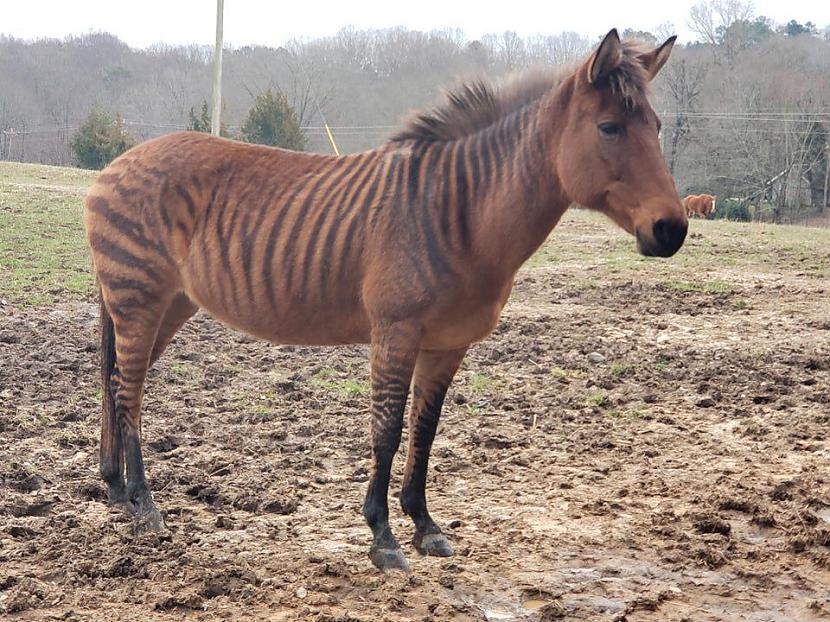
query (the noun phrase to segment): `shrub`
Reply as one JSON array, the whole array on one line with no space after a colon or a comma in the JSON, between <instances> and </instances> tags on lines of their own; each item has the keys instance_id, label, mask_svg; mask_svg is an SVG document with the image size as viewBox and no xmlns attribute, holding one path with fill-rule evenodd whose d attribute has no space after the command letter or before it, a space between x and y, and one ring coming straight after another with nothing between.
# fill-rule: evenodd
<instances>
[{"instance_id":1,"label":"shrub","mask_svg":"<svg viewBox=\"0 0 830 622\"><path fill-rule=\"evenodd\" d=\"M256 98L255 102L241 128L242 139L248 142L273 146L300 151L304 150L306 139L299 125L298 117L282 92L274 92L269 89Z\"/></svg>"},{"instance_id":2,"label":"shrub","mask_svg":"<svg viewBox=\"0 0 830 622\"><path fill-rule=\"evenodd\" d=\"M102 169L113 160L135 144L135 140L125 131L123 119L118 115L113 117L106 113L93 110L71 139L71 148L78 163L81 167L91 169Z\"/></svg>"},{"instance_id":3,"label":"shrub","mask_svg":"<svg viewBox=\"0 0 830 622\"><path fill-rule=\"evenodd\" d=\"M725 199L718 199L716 209L712 217L718 219L722 219L734 221L748 222L752 220L748 206L743 202L737 199L729 198Z\"/></svg>"},{"instance_id":4,"label":"shrub","mask_svg":"<svg viewBox=\"0 0 830 622\"><path fill-rule=\"evenodd\" d=\"M203 100L199 112L196 112L196 107L191 107L188 116L188 121L187 130L207 133L211 133L211 115L209 111L207 101ZM220 122L220 136L227 137L230 135L224 122Z\"/></svg>"}]
</instances>

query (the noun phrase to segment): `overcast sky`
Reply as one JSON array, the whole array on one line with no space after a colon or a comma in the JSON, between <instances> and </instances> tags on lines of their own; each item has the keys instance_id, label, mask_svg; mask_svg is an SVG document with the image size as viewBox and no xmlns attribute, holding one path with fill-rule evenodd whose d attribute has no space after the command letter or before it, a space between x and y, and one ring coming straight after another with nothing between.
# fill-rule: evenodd
<instances>
[{"instance_id":1,"label":"overcast sky","mask_svg":"<svg viewBox=\"0 0 830 622\"><path fill-rule=\"evenodd\" d=\"M424 30L449 27L460 28L471 40L484 34L513 30L522 36L573 31L593 37L603 35L610 27L648 29L664 22L673 23L682 43L694 39L686 24L689 8L696 2L684 0L592 0L573 2L511 0L494 3L464 0L416 0L281 2L266 0L225 0L225 43L235 46L254 44L277 46L292 38L311 38L330 35L347 25L363 28L403 27ZM216 0L146 0L126 2L115 0L3 0L0 15L0 33L26 39L56 37L102 31L113 33L133 47L145 47L160 42L172 44L213 43ZM756 0L756 15L763 15L781 23L794 19L800 22L812 21L822 28L830 23L830 0Z\"/></svg>"}]
</instances>

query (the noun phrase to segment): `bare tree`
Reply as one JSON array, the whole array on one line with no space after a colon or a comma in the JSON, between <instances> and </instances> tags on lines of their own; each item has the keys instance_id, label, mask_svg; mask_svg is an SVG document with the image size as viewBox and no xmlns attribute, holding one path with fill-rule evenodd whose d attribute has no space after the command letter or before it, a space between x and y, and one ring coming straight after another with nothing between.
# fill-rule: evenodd
<instances>
[{"instance_id":1,"label":"bare tree","mask_svg":"<svg viewBox=\"0 0 830 622\"><path fill-rule=\"evenodd\" d=\"M716 30L717 26L715 19L714 2L703 2L693 6L690 10L689 20L687 23L688 27L700 37L705 42L715 47L718 43L718 39Z\"/></svg>"},{"instance_id":2,"label":"bare tree","mask_svg":"<svg viewBox=\"0 0 830 622\"><path fill-rule=\"evenodd\" d=\"M752 1L732 0L711 0L694 5L690 10L690 15L687 24L691 30L699 35L702 41L713 46L720 45L722 38L722 33L735 22L746 21L750 20L754 14L754 6Z\"/></svg>"},{"instance_id":3,"label":"bare tree","mask_svg":"<svg viewBox=\"0 0 830 622\"><path fill-rule=\"evenodd\" d=\"M669 136L669 142L667 159L670 171L674 174L679 151L688 143L693 127L694 117L689 114L699 109L699 104L707 69L705 64L690 58L680 58L667 67L662 76L662 80L671 96L673 119L670 127L663 130Z\"/></svg>"},{"instance_id":4,"label":"bare tree","mask_svg":"<svg viewBox=\"0 0 830 622\"><path fill-rule=\"evenodd\" d=\"M322 67L317 63L313 62L313 58L293 52L289 49L289 54L286 58L286 65L289 75L288 83L284 90L289 102L296 113L301 127L307 125L314 115L322 112L333 98L335 88L332 82L326 80Z\"/></svg>"}]
</instances>

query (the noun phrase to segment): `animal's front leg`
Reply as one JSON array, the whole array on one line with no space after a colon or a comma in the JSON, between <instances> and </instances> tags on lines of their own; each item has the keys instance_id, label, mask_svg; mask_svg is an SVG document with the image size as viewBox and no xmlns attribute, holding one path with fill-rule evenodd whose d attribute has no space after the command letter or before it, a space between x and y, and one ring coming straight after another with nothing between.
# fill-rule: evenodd
<instances>
[{"instance_id":1,"label":"animal's front leg","mask_svg":"<svg viewBox=\"0 0 830 622\"><path fill-rule=\"evenodd\" d=\"M401 322L377 327L372 330L371 361L372 393L371 416L372 470L363 510L365 518L373 533L373 542L368 555L375 566L383 570L396 569L409 570L408 564L390 528L387 498L392 461L400 443L403 416L420 340L420 327L414 323Z\"/></svg>"},{"instance_id":2,"label":"animal's front leg","mask_svg":"<svg viewBox=\"0 0 830 622\"><path fill-rule=\"evenodd\" d=\"M400 500L403 511L413 519L416 529L413 539L413 545L422 555L447 556L453 555L453 550L447 539L428 513L425 491L428 462L446 392L468 348L444 352L421 351L417 359L414 382L413 399L409 419L409 445L403 485Z\"/></svg>"}]
</instances>

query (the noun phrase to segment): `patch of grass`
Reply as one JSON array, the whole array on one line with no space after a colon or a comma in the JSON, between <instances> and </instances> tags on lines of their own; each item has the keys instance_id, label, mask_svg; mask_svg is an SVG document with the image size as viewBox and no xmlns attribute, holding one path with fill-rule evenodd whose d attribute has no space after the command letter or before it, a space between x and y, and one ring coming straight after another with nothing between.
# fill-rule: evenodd
<instances>
[{"instance_id":1,"label":"patch of grass","mask_svg":"<svg viewBox=\"0 0 830 622\"><path fill-rule=\"evenodd\" d=\"M272 414L273 410L271 406L267 403L260 402L255 404L250 407L250 412L255 415L259 417L266 417Z\"/></svg>"},{"instance_id":2,"label":"patch of grass","mask_svg":"<svg viewBox=\"0 0 830 622\"><path fill-rule=\"evenodd\" d=\"M622 272L631 272L649 261L650 260L634 252L631 251L627 252L619 252L607 255L604 266L610 273L616 274Z\"/></svg>"},{"instance_id":3,"label":"patch of grass","mask_svg":"<svg viewBox=\"0 0 830 622\"><path fill-rule=\"evenodd\" d=\"M85 299L93 293L93 280L82 220L82 204L85 190L94 177L92 172L2 162L0 166L0 271L1 295L22 306L37 306L67 299Z\"/></svg>"},{"instance_id":4,"label":"patch of grass","mask_svg":"<svg viewBox=\"0 0 830 622\"><path fill-rule=\"evenodd\" d=\"M186 364L176 363L170 366L171 372L177 376L184 377L189 376L192 370L191 366Z\"/></svg>"},{"instance_id":5,"label":"patch of grass","mask_svg":"<svg viewBox=\"0 0 830 622\"><path fill-rule=\"evenodd\" d=\"M366 381L350 380L346 380L341 382L340 391L350 397L356 397L368 395L370 389L369 385Z\"/></svg>"},{"instance_id":6,"label":"patch of grass","mask_svg":"<svg viewBox=\"0 0 830 622\"><path fill-rule=\"evenodd\" d=\"M641 419L645 416L643 412L635 409L624 410L616 409L609 409L605 414L610 417L621 419Z\"/></svg>"},{"instance_id":7,"label":"patch of grass","mask_svg":"<svg viewBox=\"0 0 830 622\"><path fill-rule=\"evenodd\" d=\"M630 363L624 362L614 362L610 367L610 372L614 377L619 378L627 375L634 370L634 365Z\"/></svg>"},{"instance_id":8,"label":"patch of grass","mask_svg":"<svg viewBox=\"0 0 830 622\"><path fill-rule=\"evenodd\" d=\"M574 283L574 288L578 291L586 291L596 289L600 286L600 282L594 279L582 279L584 280L579 280Z\"/></svg>"},{"instance_id":9,"label":"patch of grass","mask_svg":"<svg viewBox=\"0 0 830 622\"><path fill-rule=\"evenodd\" d=\"M479 373L474 373L469 379L468 384L472 392L479 393L487 392L495 384L495 380L485 374Z\"/></svg>"},{"instance_id":10,"label":"patch of grass","mask_svg":"<svg viewBox=\"0 0 830 622\"><path fill-rule=\"evenodd\" d=\"M327 391L339 394L343 397L350 398L368 395L370 391L370 387L367 381L356 380L349 378L344 379L338 378L338 372L332 368L327 367L317 371L310 381L312 385L319 387Z\"/></svg>"},{"instance_id":11,"label":"patch of grass","mask_svg":"<svg viewBox=\"0 0 830 622\"><path fill-rule=\"evenodd\" d=\"M696 292L712 294L723 293L729 293L733 291L732 285L722 280L714 280L702 282L698 282L677 280L670 280L665 282L665 286L670 289L680 292L686 293L691 292Z\"/></svg>"},{"instance_id":12,"label":"patch of grass","mask_svg":"<svg viewBox=\"0 0 830 622\"><path fill-rule=\"evenodd\" d=\"M742 277L748 273L767 272L799 273L810 277L825 278L830 276L830 258L826 251L830 244L830 229L803 226L694 220L690 226L690 235L684 247L670 259L642 258L635 252L633 239L600 214L586 210L570 209L547 241L527 264L528 269L557 266L582 268L591 263L592 275L601 282L608 276L641 278L644 272L653 277L676 280L685 278L692 281L703 270L707 272L733 272Z\"/></svg>"},{"instance_id":13,"label":"patch of grass","mask_svg":"<svg viewBox=\"0 0 830 622\"><path fill-rule=\"evenodd\" d=\"M553 367L550 371L551 375L555 378L566 378L570 375L568 371L560 367Z\"/></svg>"},{"instance_id":14,"label":"patch of grass","mask_svg":"<svg viewBox=\"0 0 830 622\"><path fill-rule=\"evenodd\" d=\"M586 401L587 405L591 406L595 406L600 408L604 408L610 404L610 397L606 393L602 392L598 392L589 396Z\"/></svg>"},{"instance_id":15,"label":"patch of grass","mask_svg":"<svg viewBox=\"0 0 830 622\"><path fill-rule=\"evenodd\" d=\"M70 189L85 189L92 183L98 172L70 167L64 167L12 162L1 162L0 167L0 186L7 185L44 187L64 187Z\"/></svg>"},{"instance_id":16,"label":"patch of grass","mask_svg":"<svg viewBox=\"0 0 830 622\"><path fill-rule=\"evenodd\" d=\"M336 374L337 374L336 370L327 367L319 370L313 376L310 381L312 385L331 391L336 390L337 386Z\"/></svg>"},{"instance_id":17,"label":"patch of grass","mask_svg":"<svg viewBox=\"0 0 830 622\"><path fill-rule=\"evenodd\" d=\"M280 393L273 390L267 390L263 392L255 395L247 393L238 394L233 399L234 404L241 410L249 412L261 418L267 418L274 413L274 404L283 398Z\"/></svg>"},{"instance_id":18,"label":"patch of grass","mask_svg":"<svg viewBox=\"0 0 830 622\"><path fill-rule=\"evenodd\" d=\"M27 433L33 434L43 429L48 425L49 421L44 415L34 412L19 412L10 418L11 426Z\"/></svg>"},{"instance_id":19,"label":"patch of grass","mask_svg":"<svg viewBox=\"0 0 830 622\"><path fill-rule=\"evenodd\" d=\"M744 298L737 298L730 302L731 306L736 309L741 310L745 309L749 307L749 301Z\"/></svg>"},{"instance_id":20,"label":"patch of grass","mask_svg":"<svg viewBox=\"0 0 830 622\"><path fill-rule=\"evenodd\" d=\"M669 364L664 362L655 362L653 366L656 371L664 371L668 369L669 368Z\"/></svg>"},{"instance_id":21,"label":"patch of grass","mask_svg":"<svg viewBox=\"0 0 830 622\"><path fill-rule=\"evenodd\" d=\"M83 436L76 431L65 429L61 429L56 432L53 437L54 442L60 447L65 448L75 448L87 446L89 444L88 439Z\"/></svg>"},{"instance_id":22,"label":"patch of grass","mask_svg":"<svg viewBox=\"0 0 830 622\"><path fill-rule=\"evenodd\" d=\"M477 404L469 403L465 403L464 408L468 414L476 416L482 414L483 410L482 406Z\"/></svg>"},{"instance_id":23,"label":"patch of grass","mask_svg":"<svg viewBox=\"0 0 830 622\"><path fill-rule=\"evenodd\" d=\"M559 367L553 367L550 371L551 376L556 379L564 378L571 379L577 379L586 378L588 374L586 371L578 369L566 369Z\"/></svg>"}]
</instances>

